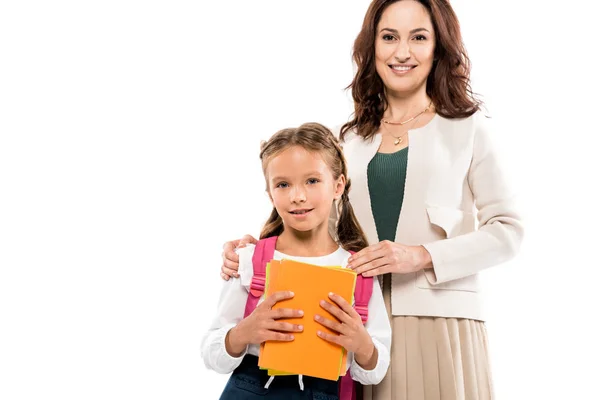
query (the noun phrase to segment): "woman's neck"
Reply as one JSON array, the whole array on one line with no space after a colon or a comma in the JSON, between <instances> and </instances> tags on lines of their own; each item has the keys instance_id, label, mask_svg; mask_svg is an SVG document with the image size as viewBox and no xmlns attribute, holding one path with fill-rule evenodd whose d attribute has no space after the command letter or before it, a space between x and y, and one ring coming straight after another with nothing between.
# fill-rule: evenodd
<instances>
[{"instance_id":1,"label":"woman's neck","mask_svg":"<svg viewBox=\"0 0 600 400\"><path fill-rule=\"evenodd\" d=\"M386 96L388 106L384 113L384 118L391 121L398 122L406 120L416 115L421 112L430 104L431 100L427 95L424 89L414 93L408 94L387 93Z\"/></svg>"},{"instance_id":2,"label":"woman's neck","mask_svg":"<svg viewBox=\"0 0 600 400\"><path fill-rule=\"evenodd\" d=\"M276 244L276 250L291 256L308 257L315 257L328 255L336 251L339 246L329 234L328 230L327 221L321 227L308 231L299 231L289 228L284 228L284 232L279 237Z\"/></svg>"}]
</instances>

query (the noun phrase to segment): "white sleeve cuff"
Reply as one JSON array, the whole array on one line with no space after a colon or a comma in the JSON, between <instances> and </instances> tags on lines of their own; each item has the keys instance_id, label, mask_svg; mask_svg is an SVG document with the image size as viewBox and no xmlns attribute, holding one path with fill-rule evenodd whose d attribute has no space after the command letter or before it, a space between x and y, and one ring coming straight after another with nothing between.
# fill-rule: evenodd
<instances>
[{"instance_id":1,"label":"white sleeve cuff","mask_svg":"<svg viewBox=\"0 0 600 400\"><path fill-rule=\"evenodd\" d=\"M203 355L205 365L209 368L219 373L226 374L233 372L241 363L248 350L248 346L239 357L233 357L226 351L225 340L227 333L237 324L229 324L216 331L211 334L212 338L209 339L210 343Z\"/></svg>"},{"instance_id":2,"label":"white sleeve cuff","mask_svg":"<svg viewBox=\"0 0 600 400\"><path fill-rule=\"evenodd\" d=\"M378 353L378 358L376 366L373 370L365 370L355 361L353 353L352 356L352 362L350 368L350 372L353 379L354 380L364 385L375 385L381 382L387 373L390 361L390 355L388 349L380 342L374 339L373 342Z\"/></svg>"}]
</instances>

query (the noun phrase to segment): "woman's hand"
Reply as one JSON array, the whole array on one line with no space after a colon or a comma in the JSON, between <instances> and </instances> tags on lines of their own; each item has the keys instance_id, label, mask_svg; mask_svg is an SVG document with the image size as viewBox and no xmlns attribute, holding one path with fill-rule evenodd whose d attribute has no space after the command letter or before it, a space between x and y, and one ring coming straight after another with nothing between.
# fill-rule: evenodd
<instances>
[{"instance_id":1,"label":"woman's hand","mask_svg":"<svg viewBox=\"0 0 600 400\"><path fill-rule=\"evenodd\" d=\"M299 310L286 308L272 309L275 304L281 301L288 299L293 298L294 293L287 291L281 291L271 295L258 305L252 313L241 321L233 328L228 332L225 340L227 353L235 357L239 357L249 344L258 344L268 341L290 341L294 340L294 335L288 332L300 332L304 329L301 325L277 321L283 318L299 318L303 317L303 311Z\"/></svg>"},{"instance_id":2,"label":"woman's hand","mask_svg":"<svg viewBox=\"0 0 600 400\"><path fill-rule=\"evenodd\" d=\"M338 333L333 335L323 331L317 331L318 336L327 341L344 347L348 352L353 352L356 362L363 368L369 370L374 369L377 363L378 355L371 337L364 326L360 316L354 309L345 299L338 295L330 293L329 298L336 304L332 304L324 300L320 302L322 308L335 318L335 322L318 314L314 317L316 322Z\"/></svg>"},{"instance_id":3,"label":"woman's hand","mask_svg":"<svg viewBox=\"0 0 600 400\"><path fill-rule=\"evenodd\" d=\"M433 267L431 257L428 251L422 246L408 246L401 244L385 240L365 248L351 256L348 263L348 268L352 269L359 274L368 277L389 273L398 273L405 274Z\"/></svg>"},{"instance_id":4,"label":"woman's hand","mask_svg":"<svg viewBox=\"0 0 600 400\"><path fill-rule=\"evenodd\" d=\"M238 271L239 267L239 256L235 253L235 249L244 247L248 244L256 244L257 240L250 235L246 235L241 239L230 241L225 243L223 247L223 254L222 252L223 264L221 270L221 275L222 279L227 281L232 277L239 277Z\"/></svg>"}]
</instances>

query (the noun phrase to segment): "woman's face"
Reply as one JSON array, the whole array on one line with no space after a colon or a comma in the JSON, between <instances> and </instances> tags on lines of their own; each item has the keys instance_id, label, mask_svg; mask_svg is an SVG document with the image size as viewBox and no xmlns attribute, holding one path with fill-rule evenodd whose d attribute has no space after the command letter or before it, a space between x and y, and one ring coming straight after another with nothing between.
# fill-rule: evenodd
<instances>
[{"instance_id":1,"label":"woman's face","mask_svg":"<svg viewBox=\"0 0 600 400\"><path fill-rule=\"evenodd\" d=\"M413 0L403 0L392 4L385 9L377 26L375 42L375 55L376 69L386 88L387 93L393 95L404 96L425 88L426 82L433 65L435 45L435 34L429 13L423 5Z\"/></svg>"}]
</instances>

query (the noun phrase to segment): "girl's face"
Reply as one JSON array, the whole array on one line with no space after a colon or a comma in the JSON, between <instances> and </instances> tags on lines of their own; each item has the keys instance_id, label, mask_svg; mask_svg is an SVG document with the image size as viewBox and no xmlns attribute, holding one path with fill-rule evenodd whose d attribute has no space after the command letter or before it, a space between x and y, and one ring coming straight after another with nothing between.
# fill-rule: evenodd
<instances>
[{"instance_id":1,"label":"girl's face","mask_svg":"<svg viewBox=\"0 0 600 400\"><path fill-rule=\"evenodd\" d=\"M267 179L270 199L283 221L286 230L290 228L305 232L319 227L323 224L327 226L333 200L340 198L345 188L345 179L342 175L335 181L330 169L319 153L310 152L299 146L294 146L283 151L269 161L265 171Z\"/></svg>"},{"instance_id":2,"label":"girl's face","mask_svg":"<svg viewBox=\"0 0 600 400\"><path fill-rule=\"evenodd\" d=\"M423 5L413 0L403 0L392 4L385 9L377 26L375 42L375 57L376 69L384 84L388 94L403 96L410 94L425 88L427 78L432 68L434 58L435 42L435 34L429 13Z\"/></svg>"}]
</instances>

